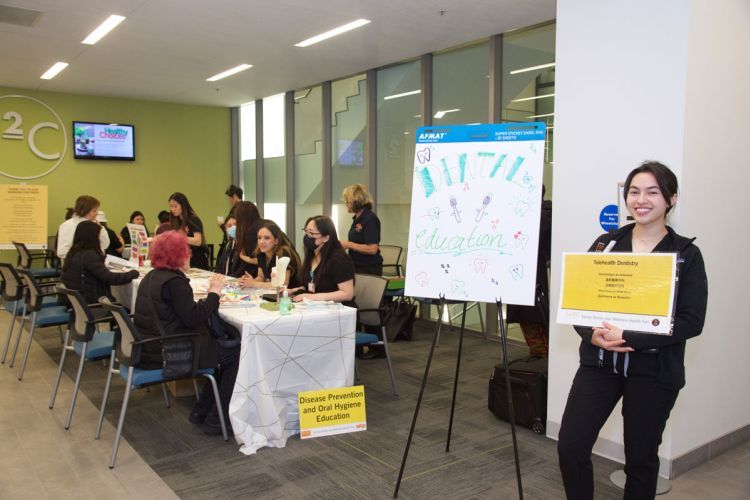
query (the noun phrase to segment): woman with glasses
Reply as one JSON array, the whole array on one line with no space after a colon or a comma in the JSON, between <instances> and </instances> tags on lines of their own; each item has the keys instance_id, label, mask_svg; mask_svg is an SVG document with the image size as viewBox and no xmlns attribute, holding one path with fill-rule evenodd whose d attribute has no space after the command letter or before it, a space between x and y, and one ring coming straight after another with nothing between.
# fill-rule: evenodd
<instances>
[{"instance_id":1,"label":"woman with glasses","mask_svg":"<svg viewBox=\"0 0 750 500\"><path fill-rule=\"evenodd\" d=\"M341 240L342 247L347 250L357 273L382 275L382 269L383 259L379 249L381 228L380 219L372 212L373 200L365 185L355 184L347 187L343 190L342 197L349 213L353 214L351 227L348 234L348 240Z\"/></svg>"},{"instance_id":2,"label":"woman with glasses","mask_svg":"<svg viewBox=\"0 0 750 500\"><path fill-rule=\"evenodd\" d=\"M308 300L341 302L351 306L354 295L354 268L353 263L340 244L333 221L327 216L320 215L309 218L305 224L303 241L305 254L303 266L299 277L302 287L306 292L293 297L295 301Z\"/></svg>"}]
</instances>

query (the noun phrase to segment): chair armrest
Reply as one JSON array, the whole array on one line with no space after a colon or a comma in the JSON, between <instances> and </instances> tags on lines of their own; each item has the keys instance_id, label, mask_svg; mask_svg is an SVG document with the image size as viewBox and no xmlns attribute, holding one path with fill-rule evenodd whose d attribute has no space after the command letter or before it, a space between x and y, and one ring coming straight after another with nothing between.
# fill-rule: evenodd
<instances>
[{"instance_id":1,"label":"chair armrest","mask_svg":"<svg viewBox=\"0 0 750 500\"><path fill-rule=\"evenodd\" d=\"M88 320L84 323L89 324L96 324L105 322L109 322L110 320L114 320L114 318L112 315L108 315L94 320Z\"/></svg>"},{"instance_id":2,"label":"chair armrest","mask_svg":"<svg viewBox=\"0 0 750 500\"><path fill-rule=\"evenodd\" d=\"M197 333L187 333L179 334L164 336L154 337L137 341L133 341L131 344L134 346L141 345L154 342L162 342L170 340L175 340L179 339L200 337L200 334L196 332Z\"/></svg>"}]
</instances>

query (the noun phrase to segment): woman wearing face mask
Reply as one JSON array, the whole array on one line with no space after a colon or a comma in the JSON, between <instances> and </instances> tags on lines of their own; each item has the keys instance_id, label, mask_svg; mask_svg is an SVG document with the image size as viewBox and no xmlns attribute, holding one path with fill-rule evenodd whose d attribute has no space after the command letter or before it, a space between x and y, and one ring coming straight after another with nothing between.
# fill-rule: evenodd
<instances>
[{"instance_id":1,"label":"woman wearing face mask","mask_svg":"<svg viewBox=\"0 0 750 500\"><path fill-rule=\"evenodd\" d=\"M257 250L258 272L256 279L248 275L239 279L241 286L265 288L274 288L271 284L272 271L280 257L286 257L290 259L284 280L284 286L291 288L300 287L298 276L301 265L300 258L288 238L275 222L266 220L261 222L257 232Z\"/></svg>"},{"instance_id":2,"label":"woman wearing face mask","mask_svg":"<svg viewBox=\"0 0 750 500\"><path fill-rule=\"evenodd\" d=\"M605 322L599 327L574 327L582 339L580 347L580 366L574 378L561 424L558 446L559 462L568 499L594 499L591 452L600 430L618 402L622 399L626 479L624 499L654 499L659 468L658 450L666 423L679 391L685 384L684 360L686 340L700 334L704 324L707 302L707 280L701 252L691 239L679 235L666 224L666 216L677 200L677 178L666 166L657 162L646 162L631 172L626 179L624 193L626 205L635 222L614 232L602 235L594 242L589 251L597 252L642 253L659 252L676 253L679 278L672 335L661 335L625 330L620 326Z\"/></svg>"},{"instance_id":3,"label":"woman wearing face mask","mask_svg":"<svg viewBox=\"0 0 750 500\"><path fill-rule=\"evenodd\" d=\"M235 250L236 242L236 220L233 216L229 216L225 221L224 225L227 241L217 258L216 265L214 271L215 272L229 276L236 276L236 273L241 273L240 270L242 266L241 261L238 254Z\"/></svg>"},{"instance_id":4,"label":"woman wearing face mask","mask_svg":"<svg viewBox=\"0 0 750 500\"><path fill-rule=\"evenodd\" d=\"M171 214L170 221L173 230L181 231L185 233L191 250L190 267L208 270L209 268L207 248L203 232L203 224L191 206L187 198L183 193L175 192L169 198L169 205Z\"/></svg>"},{"instance_id":5,"label":"woman wearing face mask","mask_svg":"<svg viewBox=\"0 0 750 500\"><path fill-rule=\"evenodd\" d=\"M354 289L354 268L353 263L340 244L333 221L327 216L319 215L308 219L304 229L305 236L303 240L305 249L304 263L299 277L302 287L306 292L293 297L295 301L308 300L334 301L343 303L347 305L353 305Z\"/></svg>"}]
</instances>

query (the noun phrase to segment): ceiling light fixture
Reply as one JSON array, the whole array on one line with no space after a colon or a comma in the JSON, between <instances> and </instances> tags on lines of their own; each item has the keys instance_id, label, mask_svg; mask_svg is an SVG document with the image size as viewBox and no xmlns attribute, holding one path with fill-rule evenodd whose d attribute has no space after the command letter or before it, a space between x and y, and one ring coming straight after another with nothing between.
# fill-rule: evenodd
<instances>
[{"instance_id":1,"label":"ceiling light fixture","mask_svg":"<svg viewBox=\"0 0 750 500\"><path fill-rule=\"evenodd\" d=\"M206 79L206 81L213 82L217 81L230 76L238 73L252 67L252 65L248 64L242 64L237 66L223 72L215 75Z\"/></svg>"},{"instance_id":2,"label":"ceiling light fixture","mask_svg":"<svg viewBox=\"0 0 750 500\"><path fill-rule=\"evenodd\" d=\"M321 34L314 36L296 44L297 47L306 47L341 34L365 25L372 21L365 19L359 19Z\"/></svg>"},{"instance_id":3,"label":"ceiling light fixture","mask_svg":"<svg viewBox=\"0 0 750 500\"><path fill-rule=\"evenodd\" d=\"M84 44L92 45L96 43L117 26L126 19L124 16L115 15L111 15L100 25L85 38L82 42Z\"/></svg>"},{"instance_id":4,"label":"ceiling light fixture","mask_svg":"<svg viewBox=\"0 0 750 500\"><path fill-rule=\"evenodd\" d=\"M69 64L65 62L56 62L53 66L48 69L40 78L42 79L49 80L53 78L68 66Z\"/></svg>"},{"instance_id":5,"label":"ceiling light fixture","mask_svg":"<svg viewBox=\"0 0 750 500\"><path fill-rule=\"evenodd\" d=\"M524 98L514 99L510 102L521 102L540 99L554 97L555 95L554 93L550 93L552 94L548 94L535 96Z\"/></svg>"},{"instance_id":6,"label":"ceiling light fixture","mask_svg":"<svg viewBox=\"0 0 750 500\"><path fill-rule=\"evenodd\" d=\"M407 96L421 93L420 89L416 90L391 95L384 97L384 100L389 100Z\"/></svg>"},{"instance_id":7,"label":"ceiling light fixture","mask_svg":"<svg viewBox=\"0 0 750 500\"><path fill-rule=\"evenodd\" d=\"M548 113L550 114L545 114L528 116L526 117L530 119L533 118L541 118L554 116L554 113Z\"/></svg>"},{"instance_id":8,"label":"ceiling light fixture","mask_svg":"<svg viewBox=\"0 0 750 500\"><path fill-rule=\"evenodd\" d=\"M443 118L447 113L457 112L461 110L459 109L451 109L447 110L440 110L435 113L434 118L439 119Z\"/></svg>"},{"instance_id":9,"label":"ceiling light fixture","mask_svg":"<svg viewBox=\"0 0 750 500\"><path fill-rule=\"evenodd\" d=\"M544 64L510 71L510 74L513 75L526 72L553 67L555 66L555 62L551 62L553 63Z\"/></svg>"}]
</instances>

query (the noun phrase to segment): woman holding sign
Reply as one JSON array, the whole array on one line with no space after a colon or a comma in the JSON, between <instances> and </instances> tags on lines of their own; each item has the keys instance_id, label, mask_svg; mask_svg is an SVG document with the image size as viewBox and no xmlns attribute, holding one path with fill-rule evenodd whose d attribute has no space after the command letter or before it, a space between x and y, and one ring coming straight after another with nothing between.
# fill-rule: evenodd
<instances>
[{"instance_id":1,"label":"woman holding sign","mask_svg":"<svg viewBox=\"0 0 750 500\"><path fill-rule=\"evenodd\" d=\"M599 327L574 327L582 339L580 347L580 366L574 378L561 424L558 447L560 466L567 497L571 499L594 499L591 453L599 432L619 400L622 399L626 482L624 499L646 499L655 497L659 465L658 450L666 423L679 391L685 384L684 356L686 340L700 334L704 323L707 300L707 281L701 252L693 243L694 238L680 236L666 224L666 216L677 200L678 185L676 176L662 163L646 162L631 172L625 181L624 196L627 208L636 222L597 238L589 250L596 252L644 253L659 252L676 253L679 281L671 336L624 330L618 326L605 322Z\"/></svg>"}]
</instances>

